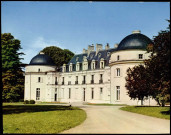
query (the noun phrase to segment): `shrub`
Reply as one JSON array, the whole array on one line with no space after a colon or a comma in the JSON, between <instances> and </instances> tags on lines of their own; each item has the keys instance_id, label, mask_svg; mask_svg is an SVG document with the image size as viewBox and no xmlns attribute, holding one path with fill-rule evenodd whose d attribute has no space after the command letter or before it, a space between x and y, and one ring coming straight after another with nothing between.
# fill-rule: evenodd
<instances>
[{"instance_id":1,"label":"shrub","mask_svg":"<svg viewBox=\"0 0 171 135\"><path fill-rule=\"evenodd\" d=\"M30 101L26 100L25 99L24 104L29 104L29 102Z\"/></svg>"},{"instance_id":2,"label":"shrub","mask_svg":"<svg viewBox=\"0 0 171 135\"><path fill-rule=\"evenodd\" d=\"M34 100L30 100L29 103L30 104L35 104L35 101Z\"/></svg>"}]
</instances>

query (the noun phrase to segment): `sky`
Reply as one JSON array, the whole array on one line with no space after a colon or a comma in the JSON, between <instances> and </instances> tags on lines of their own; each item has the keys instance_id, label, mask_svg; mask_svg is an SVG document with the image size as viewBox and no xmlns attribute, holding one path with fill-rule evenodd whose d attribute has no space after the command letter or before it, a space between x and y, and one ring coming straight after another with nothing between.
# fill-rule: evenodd
<instances>
[{"instance_id":1,"label":"sky","mask_svg":"<svg viewBox=\"0 0 171 135\"><path fill-rule=\"evenodd\" d=\"M32 58L37 55L40 51L46 47L51 46L56 46L62 49L68 49L74 53L78 54L82 53L83 48L87 49L89 45L103 44L103 50L108 42L112 49L116 43L120 43L122 39L131 34L133 30L141 30L141 33L147 36L151 39L158 34L159 30L165 30L168 26L168 22L165 20L170 20L170 2L94 2L90 1L84 2L69 1L71 2L49 1L2 1L1 4L1 33L11 33L14 37L16 39L20 40L22 49L18 51L26 53L20 57L25 59L20 61L29 65Z\"/></svg>"}]
</instances>

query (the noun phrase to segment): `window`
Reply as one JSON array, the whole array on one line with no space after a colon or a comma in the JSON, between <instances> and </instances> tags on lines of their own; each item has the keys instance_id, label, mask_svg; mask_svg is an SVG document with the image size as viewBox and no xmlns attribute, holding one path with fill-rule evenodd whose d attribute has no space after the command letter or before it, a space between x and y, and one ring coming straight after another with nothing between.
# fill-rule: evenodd
<instances>
[{"instance_id":1,"label":"window","mask_svg":"<svg viewBox=\"0 0 171 135\"><path fill-rule=\"evenodd\" d=\"M40 88L37 88L36 91L36 100L40 100Z\"/></svg>"},{"instance_id":2,"label":"window","mask_svg":"<svg viewBox=\"0 0 171 135\"><path fill-rule=\"evenodd\" d=\"M92 75L91 84L94 84L94 75Z\"/></svg>"},{"instance_id":3,"label":"window","mask_svg":"<svg viewBox=\"0 0 171 135\"><path fill-rule=\"evenodd\" d=\"M101 61L100 64L101 66L99 67L104 68L104 61Z\"/></svg>"},{"instance_id":4,"label":"window","mask_svg":"<svg viewBox=\"0 0 171 135\"><path fill-rule=\"evenodd\" d=\"M117 60L121 59L120 58L119 54L117 57Z\"/></svg>"},{"instance_id":5,"label":"window","mask_svg":"<svg viewBox=\"0 0 171 135\"><path fill-rule=\"evenodd\" d=\"M100 74L100 78L99 83L103 83L103 74Z\"/></svg>"},{"instance_id":6,"label":"window","mask_svg":"<svg viewBox=\"0 0 171 135\"><path fill-rule=\"evenodd\" d=\"M71 97L71 88L69 88L69 100Z\"/></svg>"},{"instance_id":7,"label":"window","mask_svg":"<svg viewBox=\"0 0 171 135\"><path fill-rule=\"evenodd\" d=\"M84 74L83 79L83 84L87 83L86 82L86 76Z\"/></svg>"},{"instance_id":8,"label":"window","mask_svg":"<svg viewBox=\"0 0 171 135\"><path fill-rule=\"evenodd\" d=\"M139 59L143 59L143 54L139 54Z\"/></svg>"},{"instance_id":9,"label":"window","mask_svg":"<svg viewBox=\"0 0 171 135\"><path fill-rule=\"evenodd\" d=\"M57 88L55 88L55 93L57 93Z\"/></svg>"},{"instance_id":10,"label":"window","mask_svg":"<svg viewBox=\"0 0 171 135\"><path fill-rule=\"evenodd\" d=\"M76 76L76 79L75 84L78 84L78 76Z\"/></svg>"},{"instance_id":11,"label":"window","mask_svg":"<svg viewBox=\"0 0 171 135\"><path fill-rule=\"evenodd\" d=\"M38 78L38 82L41 82L41 78L39 76Z\"/></svg>"},{"instance_id":12,"label":"window","mask_svg":"<svg viewBox=\"0 0 171 135\"><path fill-rule=\"evenodd\" d=\"M94 99L94 89L92 87L92 99Z\"/></svg>"},{"instance_id":13,"label":"window","mask_svg":"<svg viewBox=\"0 0 171 135\"><path fill-rule=\"evenodd\" d=\"M116 69L117 73L117 74L115 75L120 76L120 68L118 68Z\"/></svg>"},{"instance_id":14,"label":"window","mask_svg":"<svg viewBox=\"0 0 171 135\"><path fill-rule=\"evenodd\" d=\"M63 78L62 85L64 85L64 76Z\"/></svg>"},{"instance_id":15,"label":"window","mask_svg":"<svg viewBox=\"0 0 171 135\"><path fill-rule=\"evenodd\" d=\"M103 94L103 88L100 88L100 94Z\"/></svg>"},{"instance_id":16,"label":"window","mask_svg":"<svg viewBox=\"0 0 171 135\"><path fill-rule=\"evenodd\" d=\"M120 100L120 86L116 86L116 100Z\"/></svg>"},{"instance_id":17,"label":"window","mask_svg":"<svg viewBox=\"0 0 171 135\"><path fill-rule=\"evenodd\" d=\"M40 68L39 67L38 72L40 72Z\"/></svg>"},{"instance_id":18,"label":"window","mask_svg":"<svg viewBox=\"0 0 171 135\"><path fill-rule=\"evenodd\" d=\"M57 77L55 77L55 85L57 85Z\"/></svg>"}]
</instances>

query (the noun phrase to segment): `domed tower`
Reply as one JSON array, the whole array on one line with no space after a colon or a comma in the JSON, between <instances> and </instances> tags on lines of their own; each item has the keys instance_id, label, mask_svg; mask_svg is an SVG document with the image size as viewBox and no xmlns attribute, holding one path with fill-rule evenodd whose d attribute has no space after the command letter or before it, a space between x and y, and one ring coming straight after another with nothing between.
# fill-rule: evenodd
<instances>
[{"instance_id":1,"label":"domed tower","mask_svg":"<svg viewBox=\"0 0 171 135\"><path fill-rule=\"evenodd\" d=\"M40 53L31 59L30 63L26 66L25 71L25 87L24 100L30 100L41 101L45 101L46 99L47 84L49 80L47 79L47 75L49 74L53 74L51 73L56 72L56 67L52 59L47 55L46 55L42 52L40 52Z\"/></svg>"},{"instance_id":2,"label":"domed tower","mask_svg":"<svg viewBox=\"0 0 171 135\"><path fill-rule=\"evenodd\" d=\"M146 36L142 34L141 34L139 30L135 30L137 31L133 31L132 34L129 35L124 38L119 44L116 51L111 54L110 62L111 74L111 103L127 104L136 105L141 103L140 101L130 100L130 98L127 94L127 89L126 91L125 85L126 81L125 78L127 75L126 73L128 68L130 67L131 68L135 66L141 64L145 64L142 62L146 59L149 59L150 53L147 53L146 49L148 45L153 44L151 40ZM144 101L144 104L148 104L149 106L149 99L148 101Z\"/></svg>"}]
</instances>

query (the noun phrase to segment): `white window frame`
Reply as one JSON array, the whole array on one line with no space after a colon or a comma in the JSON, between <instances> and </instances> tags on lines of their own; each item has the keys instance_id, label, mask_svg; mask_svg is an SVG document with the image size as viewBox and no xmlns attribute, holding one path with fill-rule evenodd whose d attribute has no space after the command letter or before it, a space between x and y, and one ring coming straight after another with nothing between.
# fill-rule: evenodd
<instances>
[{"instance_id":1,"label":"white window frame","mask_svg":"<svg viewBox=\"0 0 171 135\"><path fill-rule=\"evenodd\" d=\"M40 88L36 88L36 100L40 100Z\"/></svg>"}]
</instances>

